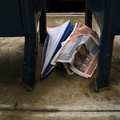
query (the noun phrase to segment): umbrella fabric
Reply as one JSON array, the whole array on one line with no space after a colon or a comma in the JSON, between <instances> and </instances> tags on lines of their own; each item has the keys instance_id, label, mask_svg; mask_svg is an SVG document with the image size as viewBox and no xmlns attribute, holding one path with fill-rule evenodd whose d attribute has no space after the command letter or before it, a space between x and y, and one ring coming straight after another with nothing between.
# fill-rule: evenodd
<instances>
[{"instance_id":1,"label":"umbrella fabric","mask_svg":"<svg viewBox=\"0 0 120 120\"><path fill-rule=\"evenodd\" d=\"M54 68L56 67L51 64L52 59L60 48L61 46L61 42L65 41L70 34L74 28L73 24L72 26L69 19L68 21L61 25L57 27L51 28L47 27L47 34L48 34L45 41L43 49L42 61L41 72L41 78L42 78L46 77L49 72Z\"/></svg>"}]
</instances>

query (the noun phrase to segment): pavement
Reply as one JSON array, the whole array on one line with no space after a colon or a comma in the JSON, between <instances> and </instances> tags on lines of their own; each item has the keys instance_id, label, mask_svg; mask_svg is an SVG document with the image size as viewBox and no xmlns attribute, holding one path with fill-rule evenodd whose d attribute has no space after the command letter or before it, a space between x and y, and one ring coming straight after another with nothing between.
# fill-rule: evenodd
<instances>
[{"instance_id":1,"label":"pavement","mask_svg":"<svg viewBox=\"0 0 120 120\"><path fill-rule=\"evenodd\" d=\"M42 51L43 45L39 43L39 47L36 72L36 83L33 91L29 92L25 90L21 84L22 76L22 69L24 49L24 38L16 37L18 38L0 38L0 97L0 120L97 120L120 120L120 73L120 42L120 37L116 36L115 38L111 69L109 86L103 89L97 94L94 90L94 82L96 79L97 73L97 69L94 73L92 77L87 79L80 76L76 75L69 76L63 67L58 67L53 70L44 80L40 80L40 70ZM84 23L84 14L76 13L71 13L67 14L63 13L58 14L56 13L48 13L47 16L47 27L54 27L62 24L66 21L70 19L72 24L74 24L79 21ZM100 33L99 29L93 18L93 28L99 35Z\"/></svg>"}]
</instances>

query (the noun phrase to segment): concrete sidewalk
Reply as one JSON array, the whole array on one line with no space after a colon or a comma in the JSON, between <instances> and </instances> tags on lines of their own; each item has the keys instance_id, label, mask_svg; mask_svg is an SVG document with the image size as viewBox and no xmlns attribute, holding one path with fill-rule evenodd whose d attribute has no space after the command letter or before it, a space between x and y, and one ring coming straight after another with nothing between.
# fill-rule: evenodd
<instances>
[{"instance_id":1,"label":"concrete sidewalk","mask_svg":"<svg viewBox=\"0 0 120 120\"><path fill-rule=\"evenodd\" d=\"M0 120L97 120L120 120L120 73L120 64L119 66L120 60L120 37L118 36L115 38L113 55L111 72L110 77L110 82L109 87L105 89L99 93L95 93L93 89L95 84L93 84L96 79L97 73L97 69L95 72L92 77L93 78L86 79L82 77L77 75L69 76L63 67L59 67L53 70L44 80L40 81L40 72L41 58L43 45L41 43L39 46L39 50L37 64L36 80L35 88L32 92L28 92L20 85L22 77L22 66L23 62L24 44L24 38L0 38L0 97ZM70 19L73 25L76 22L80 21L84 24L84 14L76 14L72 13L67 15L61 14L47 14L47 26L54 27L60 25L66 21ZM99 35L99 30L94 20L93 25L93 29L97 31Z\"/></svg>"}]
</instances>

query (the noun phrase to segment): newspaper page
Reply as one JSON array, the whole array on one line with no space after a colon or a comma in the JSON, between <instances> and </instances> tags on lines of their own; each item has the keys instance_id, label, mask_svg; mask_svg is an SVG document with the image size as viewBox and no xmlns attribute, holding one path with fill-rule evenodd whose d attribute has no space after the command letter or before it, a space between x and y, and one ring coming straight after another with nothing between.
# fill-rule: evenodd
<instances>
[{"instance_id":1,"label":"newspaper page","mask_svg":"<svg viewBox=\"0 0 120 120\"><path fill-rule=\"evenodd\" d=\"M58 52L53 59L51 64L55 64L54 65L58 62L64 63L63 64L64 66L68 73L68 74L72 75L74 71L77 74L87 78L92 76L93 73L97 66L98 60L98 56L99 42L99 38L96 32L94 31L90 28L85 25L80 23L76 23L75 27L73 31L66 41L62 43L62 47L61 48Z\"/></svg>"}]
</instances>

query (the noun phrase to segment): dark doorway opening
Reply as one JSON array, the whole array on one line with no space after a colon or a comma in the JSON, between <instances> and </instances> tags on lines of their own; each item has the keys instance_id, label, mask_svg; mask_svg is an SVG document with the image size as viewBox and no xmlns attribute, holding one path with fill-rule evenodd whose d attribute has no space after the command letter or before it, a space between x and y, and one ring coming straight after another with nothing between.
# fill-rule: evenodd
<instances>
[{"instance_id":1,"label":"dark doorway opening","mask_svg":"<svg viewBox=\"0 0 120 120\"><path fill-rule=\"evenodd\" d=\"M53 13L58 12L85 12L85 0L47 0L47 11L48 13L53 12Z\"/></svg>"}]
</instances>

